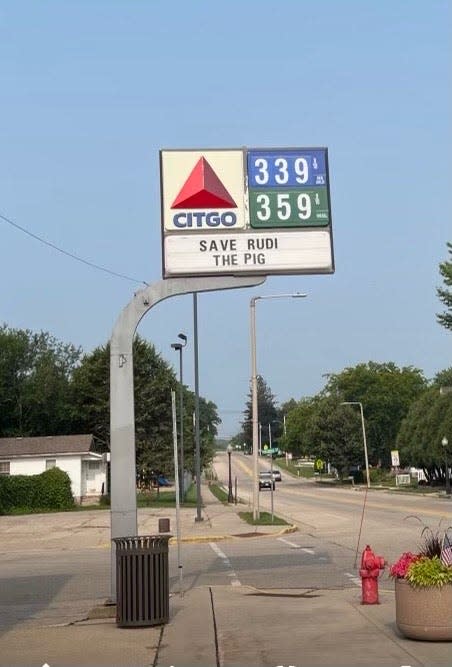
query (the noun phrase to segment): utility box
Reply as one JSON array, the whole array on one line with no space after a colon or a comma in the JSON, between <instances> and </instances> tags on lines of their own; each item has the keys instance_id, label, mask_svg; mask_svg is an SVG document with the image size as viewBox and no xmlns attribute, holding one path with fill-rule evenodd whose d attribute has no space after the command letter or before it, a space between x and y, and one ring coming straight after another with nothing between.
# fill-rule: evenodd
<instances>
[{"instance_id":1,"label":"utility box","mask_svg":"<svg viewBox=\"0 0 452 667\"><path fill-rule=\"evenodd\" d=\"M119 627L136 627L158 625L169 622L169 583L168 550L169 535L151 535L119 538L113 538L116 548L116 592L117 596L116 615L116 622Z\"/></svg>"},{"instance_id":2,"label":"utility box","mask_svg":"<svg viewBox=\"0 0 452 667\"><path fill-rule=\"evenodd\" d=\"M168 518L159 518L158 523L158 532L161 533L169 533L170 531L170 519Z\"/></svg>"}]
</instances>

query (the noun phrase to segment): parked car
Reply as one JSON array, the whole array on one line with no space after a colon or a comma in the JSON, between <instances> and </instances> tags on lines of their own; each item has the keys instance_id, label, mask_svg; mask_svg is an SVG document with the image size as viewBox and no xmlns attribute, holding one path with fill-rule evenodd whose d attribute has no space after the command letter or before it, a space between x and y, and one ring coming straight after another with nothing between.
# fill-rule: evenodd
<instances>
[{"instance_id":1,"label":"parked car","mask_svg":"<svg viewBox=\"0 0 452 667\"><path fill-rule=\"evenodd\" d=\"M274 478L272 481L272 476L271 472L260 472L259 475L259 490L265 489L269 489L270 491L273 486L273 491L275 488L275 483Z\"/></svg>"},{"instance_id":2,"label":"parked car","mask_svg":"<svg viewBox=\"0 0 452 667\"><path fill-rule=\"evenodd\" d=\"M274 481L282 481L282 478L281 473L279 470L273 469L272 474L273 472L273 477Z\"/></svg>"}]
</instances>

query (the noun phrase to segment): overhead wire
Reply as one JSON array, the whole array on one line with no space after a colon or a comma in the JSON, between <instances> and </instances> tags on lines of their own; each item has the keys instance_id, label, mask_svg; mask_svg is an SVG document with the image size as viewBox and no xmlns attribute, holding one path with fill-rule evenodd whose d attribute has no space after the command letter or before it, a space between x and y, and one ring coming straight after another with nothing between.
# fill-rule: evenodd
<instances>
[{"instance_id":1,"label":"overhead wire","mask_svg":"<svg viewBox=\"0 0 452 667\"><path fill-rule=\"evenodd\" d=\"M59 247L51 242L28 230L4 215L0 213L0 219L29 236L43 244L72 259L82 263L90 267L131 282L148 285L147 281L137 279L114 271L94 263Z\"/></svg>"}]
</instances>

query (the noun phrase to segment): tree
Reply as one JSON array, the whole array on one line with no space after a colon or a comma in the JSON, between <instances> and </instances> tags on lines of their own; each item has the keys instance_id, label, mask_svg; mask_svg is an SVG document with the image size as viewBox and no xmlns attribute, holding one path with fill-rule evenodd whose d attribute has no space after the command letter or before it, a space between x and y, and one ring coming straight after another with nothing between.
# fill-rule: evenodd
<instances>
[{"instance_id":1,"label":"tree","mask_svg":"<svg viewBox=\"0 0 452 667\"><path fill-rule=\"evenodd\" d=\"M257 380L258 414L258 424L260 424L262 429L262 442L268 442L268 425L270 424L273 439L277 440L281 432L281 422L279 412L276 406L276 400L270 388L265 381L262 376L258 375ZM244 419L242 423L242 441L250 447L252 446L252 393L250 389L244 415Z\"/></svg>"},{"instance_id":2,"label":"tree","mask_svg":"<svg viewBox=\"0 0 452 667\"><path fill-rule=\"evenodd\" d=\"M443 370L437 373L433 381L433 385L439 388L450 388L452 391L452 367Z\"/></svg>"},{"instance_id":3,"label":"tree","mask_svg":"<svg viewBox=\"0 0 452 667\"><path fill-rule=\"evenodd\" d=\"M452 431L452 393L441 394L437 386L433 386L413 403L406 417L402 422L395 446L399 449L402 465L416 466L423 469L429 482L441 481L445 480L445 462L444 451L441 443L444 436L447 436L450 443Z\"/></svg>"},{"instance_id":4,"label":"tree","mask_svg":"<svg viewBox=\"0 0 452 667\"><path fill-rule=\"evenodd\" d=\"M136 451L137 470L143 479L149 479L151 471L160 471L168 475L172 474L174 469L171 391L177 391L178 385L174 371L170 366L156 351L153 345L137 335L133 343ZM74 406L73 417L73 427L79 432L92 432L99 440L107 445L110 439L109 393L109 373L110 353L108 344L84 356L79 367L75 372L71 386ZM217 425L220 421L214 404L200 397L200 425L201 463L203 467L209 463L213 455L213 445ZM194 439L192 414L194 410L194 394L184 387L185 396L184 401L184 461L187 469L193 468Z\"/></svg>"},{"instance_id":5,"label":"tree","mask_svg":"<svg viewBox=\"0 0 452 667\"><path fill-rule=\"evenodd\" d=\"M448 288L452 288L452 243L448 242L447 245L448 252L451 259L445 261L439 264L439 270L444 282L444 288L437 288L437 294L441 302L446 306L446 310L442 313L437 315L437 320L439 324L448 330L452 332L452 291Z\"/></svg>"},{"instance_id":6,"label":"tree","mask_svg":"<svg viewBox=\"0 0 452 667\"><path fill-rule=\"evenodd\" d=\"M427 388L427 382L420 370L412 367L399 368L392 362L383 363L370 362L345 369L340 373L329 375L327 384L322 394L326 396L334 396L339 401L357 401L363 404L368 444L369 463L374 464L390 465L390 452L394 447L398 431L402 420L406 415L411 405Z\"/></svg>"},{"instance_id":7,"label":"tree","mask_svg":"<svg viewBox=\"0 0 452 667\"><path fill-rule=\"evenodd\" d=\"M281 440L282 447L287 451L297 456L308 456L312 454L312 442L308 436L307 427L309 421L315 409L316 402L316 398L304 398L297 402L293 399L284 404L281 409L285 416L286 426L286 434Z\"/></svg>"},{"instance_id":8,"label":"tree","mask_svg":"<svg viewBox=\"0 0 452 667\"><path fill-rule=\"evenodd\" d=\"M69 387L71 378L80 358L81 350L73 345L62 343L46 332L34 333L29 330L12 329L4 325L0 329L0 435L5 436L24 436L57 435L67 433L71 423L71 413Z\"/></svg>"},{"instance_id":9,"label":"tree","mask_svg":"<svg viewBox=\"0 0 452 667\"><path fill-rule=\"evenodd\" d=\"M304 436L309 448L309 452L322 458L336 468L340 476L348 476L351 465L364 465L364 452L359 415L348 406L342 406L333 395L320 398L313 402L311 411L304 429Z\"/></svg>"}]
</instances>

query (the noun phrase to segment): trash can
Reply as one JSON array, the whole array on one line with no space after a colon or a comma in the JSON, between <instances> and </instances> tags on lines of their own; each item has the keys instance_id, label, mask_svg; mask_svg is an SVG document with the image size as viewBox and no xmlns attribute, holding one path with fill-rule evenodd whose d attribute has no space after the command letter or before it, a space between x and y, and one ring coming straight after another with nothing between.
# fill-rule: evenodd
<instances>
[{"instance_id":1,"label":"trash can","mask_svg":"<svg viewBox=\"0 0 452 667\"><path fill-rule=\"evenodd\" d=\"M169 588L168 543L171 535L150 535L130 537L113 538L116 548L116 593L117 597L116 614L116 622L119 627L130 627L149 626L163 624L169 622Z\"/></svg>"}]
</instances>

